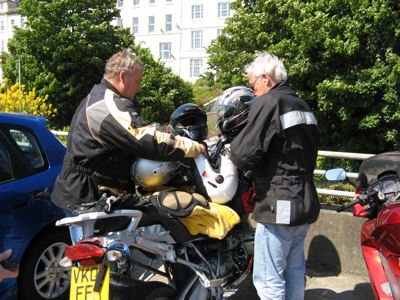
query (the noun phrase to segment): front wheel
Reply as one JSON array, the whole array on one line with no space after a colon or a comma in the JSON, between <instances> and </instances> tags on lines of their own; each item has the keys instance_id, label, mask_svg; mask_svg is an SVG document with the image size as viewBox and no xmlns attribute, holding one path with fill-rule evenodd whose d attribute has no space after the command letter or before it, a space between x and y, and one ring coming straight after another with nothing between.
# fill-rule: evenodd
<instances>
[{"instance_id":1,"label":"front wheel","mask_svg":"<svg viewBox=\"0 0 400 300\"><path fill-rule=\"evenodd\" d=\"M20 267L20 274L18 278L18 295L19 299L50 300L67 300L69 296L70 270L64 268L59 265L59 261L64 257L64 250L70 243L70 239L68 230L60 229L54 229L36 239L28 248Z\"/></svg>"}]
</instances>

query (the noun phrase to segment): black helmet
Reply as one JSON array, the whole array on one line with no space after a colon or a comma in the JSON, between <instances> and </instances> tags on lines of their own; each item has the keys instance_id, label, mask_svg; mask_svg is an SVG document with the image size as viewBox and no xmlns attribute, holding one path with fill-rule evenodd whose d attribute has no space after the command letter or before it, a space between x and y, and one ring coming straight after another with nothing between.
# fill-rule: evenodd
<instances>
[{"instance_id":1,"label":"black helmet","mask_svg":"<svg viewBox=\"0 0 400 300\"><path fill-rule=\"evenodd\" d=\"M251 105L255 99L251 90L243 87L243 89L238 89L235 87L234 93L230 93L230 94L224 98L228 99L231 104L229 108L219 118L217 124L222 134L223 134L229 138L234 138L247 123L248 117L248 113L250 109ZM228 90L226 91L232 90L232 88Z\"/></svg>"},{"instance_id":2,"label":"black helmet","mask_svg":"<svg viewBox=\"0 0 400 300\"><path fill-rule=\"evenodd\" d=\"M235 86L225 90L222 94L212 101L214 101L214 103L210 112L215 113L221 115L227 111L230 108L239 100L240 96L253 96L253 90L249 88L242 86Z\"/></svg>"},{"instance_id":3,"label":"black helmet","mask_svg":"<svg viewBox=\"0 0 400 300\"><path fill-rule=\"evenodd\" d=\"M188 103L180 106L173 112L170 118L170 124L173 134L178 135L185 136L193 140L198 141L204 141L207 137L208 132L207 121L207 116L204 110L202 110L197 104Z\"/></svg>"}]
</instances>

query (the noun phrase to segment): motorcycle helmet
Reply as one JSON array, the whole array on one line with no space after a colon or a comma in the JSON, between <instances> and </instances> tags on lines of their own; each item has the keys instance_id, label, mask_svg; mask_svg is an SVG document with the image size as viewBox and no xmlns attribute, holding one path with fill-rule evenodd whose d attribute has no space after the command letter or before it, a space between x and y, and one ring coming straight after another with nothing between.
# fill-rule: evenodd
<instances>
[{"instance_id":1,"label":"motorcycle helmet","mask_svg":"<svg viewBox=\"0 0 400 300\"><path fill-rule=\"evenodd\" d=\"M184 136L196 141L200 142L206 139L208 134L207 119L207 115L197 104L188 103L180 106L173 112L170 118L170 124L171 130L173 134L178 135Z\"/></svg>"},{"instance_id":2,"label":"motorcycle helmet","mask_svg":"<svg viewBox=\"0 0 400 300\"><path fill-rule=\"evenodd\" d=\"M238 100L240 96L253 96L253 90L249 88L242 86L235 86L225 90L223 93L214 100L214 103L210 111L210 112L215 113L219 115L223 114L235 104Z\"/></svg>"},{"instance_id":3,"label":"motorcycle helmet","mask_svg":"<svg viewBox=\"0 0 400 300\"><path fill-rule=\"evenodd\" d=\"M247 123L248 112L249 112L252 103L254 102L255 98L251 89L244 87L234 87L227 90L221 95L222 99L220 101L224 103L225 109L223 113L219 118L217 124L222 134L232 138L236 136L240 131Z\"/></svg>"},{"instance_id":4,"label":"motorcycle helmet","mask_svg":"<svg viewBox=\"0 0 400 300\"><path fill-rule=\"evenodd\" d=\"M208 197L213 202L219 204L224 204L230 201L234 196L238 187L238 177L237 168L227 156L221 155L219 159L218 166L214 169L202 153L201 155L194 159L195 163L194 170L194 179L195 185L199 193Z\"/></svg>"},{"instance_id":5,"label":"motorcycle helmet","mask_svg":"<svg viewBox=\"0 0 400 300\"><path fill-rule=\"evenodd\" d=\"M150 188L159 187L168 183L177 173L179 166L179 162L167 161L158 161L141 158L138 158L134 163L131 168L131 177L136 184L146 188Z\"/></svg>"}]
</instances>

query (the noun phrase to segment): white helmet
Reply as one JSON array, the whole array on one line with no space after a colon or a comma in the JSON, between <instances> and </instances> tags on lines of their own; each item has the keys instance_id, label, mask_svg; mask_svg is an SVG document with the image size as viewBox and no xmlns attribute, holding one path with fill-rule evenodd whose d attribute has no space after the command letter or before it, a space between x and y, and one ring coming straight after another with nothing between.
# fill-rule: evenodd
<instances>
[{"instance_id":1,"label":"white helmet","mask_svg":"<svg viewBox=\"0 0 400 300\"><path fill-rule=\"evenodd\" d=\"M235 194L238 186L238 176L237 169L228 157L221 154L219 164L219 172L213 169L207 159L202 154L194 160L197 168L199 178L195 178L197 187L204 193L205 191L213 203L224 204L230 201Z\"/></svg>"},{"instance_id":2,"label":"white helmet","mask_svg":"<svg viewBox=\"0 0 400 300\"><path fill-rule=\"evenodd\" d=\"M169 182L176 174L179 166L179 162L167 161L156 161L142 158L138 158L134 163L131 168L131 176L135 183L136 184L148 188L158 187L163 185Z\"/></svg>"}]
</instances>

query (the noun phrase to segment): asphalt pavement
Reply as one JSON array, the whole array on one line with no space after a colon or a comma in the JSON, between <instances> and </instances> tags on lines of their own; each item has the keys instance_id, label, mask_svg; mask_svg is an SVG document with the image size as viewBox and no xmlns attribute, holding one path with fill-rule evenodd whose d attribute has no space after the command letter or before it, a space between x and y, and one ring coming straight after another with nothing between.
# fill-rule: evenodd
<instances>
[{"instance_id":1,"label":"asphalt pavement","mask_svg":"<svg viewBox=\"0 0 400 300\"><path fill-rule=\"evenodd\" d=\"M306 279L305 296L304 300L375 300L368 276L362 276L344 273L340 273L336 275L331 272L316 270L311 270L307 268L306 271ZM259 298L252 282L252 274L251 271L244 281L240 284L237 293L226 299L231 300L259 300ZM165 278L156 275L152 280L156 280L164 282Z\"/></svg>"},{"instance_id":2,"label":"asphalt pavement","mask_svg":"<svg viewBox=\"0 0 400 300\"><path fill-rule=\"evenodd\" d=\"M336 276L331 275L327 276L313 272L308 271L306 275L306 286L304 298L306 300L375 300L368 277L365 277L341 273ZM251 274L241 284L236 294L229 298L229 300L255 300L260 299L252 283Z\"/></svg>"},{"instance_id":3,"label":"asphalt pavement","mask_svg":"<svg viewBox=\"0 0 400 300\"><path fill-rule=\"evenodd\" d=\"M338 276L324 276L320 274L306 275L305 300L374 300L374 296L372 290L368 277L363 277L347 274L340 273ZM251 274L249 274L245 281L240 285L237 293L228 299L230 300L255 300L259 299L251 279Z\"/></svg>"}]
</instances>

